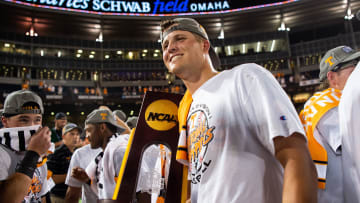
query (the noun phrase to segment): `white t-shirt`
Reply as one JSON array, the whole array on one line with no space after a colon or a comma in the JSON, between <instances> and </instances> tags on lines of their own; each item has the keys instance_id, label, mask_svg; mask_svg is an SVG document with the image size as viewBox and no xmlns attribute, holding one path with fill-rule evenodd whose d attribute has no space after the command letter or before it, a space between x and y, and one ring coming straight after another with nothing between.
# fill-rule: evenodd
<instances>
[{"instance_id":1,"label":"white t-shirt","mask_svg":"<svg viewBox=\"0 0 360 203\"><path fill-rule=\"evenodd\" d=\"M330 202L338 203L342 203L344 193L343 186L342 161L341 154L342 156L341 145L341 139L339 127L339 122L338 107L334 107L324 114L319 121L314 131L314 137L325 149L327 151L328 163L326 174L326 185L325 189L318 189L318 203L332 203Z\"/></svg>"},{"instance_id":2,"label":"white t-shirt","mask_svg":"<svg viewBox=\"0 0 360 203\"><path fill-rule=\"evenodd\" d=\"M191 203L241 202L272 203L281 202L282 198L283 174L283 168L275 156L273 139L278 136L289 136L296 132L304 134L304 130L293 105L284 91L270 72L255 64L244 64L218 74L207 81L192 95L193 101L188 115L187 130L190 141L189 153L192 153L193 160L190 160L189 172L191 179Z\"/></svg>"},{"instance_id":3,"label":"white t-shirt","mask_svg":"<svg viewBox=\"0 0 360 203\"><path fill-rule=\"evenodd\" d=\"M127 147L129 135L123 135L115 138L110 141L105 148L103 157L99 164L98 169L99 176L98 189L99 199L112 199L113 195L116 185L115 177L118 177L118 174L121 167L123 157Z\"/></svg>"},{"instance_id":4,"label":"white t-shirt","mask_svg":"<svg viewBox=\"0 0 360 203\"><path fill-rule=\"evenodd\" d=\"M89 185L82 182L73 177L71 177L71 173L72 169L73 168L77 166L81 168L86 169L89 164L92 160L94 160L95 156L101 152L103 150L100 148L96 149L92 149L90 145L91 144L88 144L76 150L72 156L71 159L67 175L65 182L68 186L77 187L79 188L82 187L82 202L87 203L96 203L97 201L97 194L95 194L93 190L92 191Z\"/></svg>"},{"instance_id":5,"label":"white t-shirt","mask_svg":"<svg viewBox=\"0 0 360 203\"><path fill-rule=\"evenodd\" d=\"M344 187L344 192L345 202L349 203L356 202L360 202L360 133L360 65L358 64L348 79L344 89L342 95L339 106L340 133L342 137L343 147L342 146L343 155Z\"/></svg>"},{"instance_id":6,"label":"white t-shirt","mask_svg":"<svg viewBox=\"0 0 360 203\"><path fill-rule=\"evenodd\" d=\"M122 135L115 138L112 138L105 148L103 156L97 169L97 173L99 174L97 190L98 188L99 199L112 199L113 195L116 185L115 177L118 177L122 162L128 143L129 135ZM150 153L143 157L140 168L140 172L138 175L138 183L136 188L136 192L145 191L151 191L151 185L147 184L147 180L151 178L152 171L154 171L157 156L154 156L154 153ZM155 145L151 145L147 150L154 151Z\"/></svg>"},{"instance_id":7,"label":"white t-shirt","mask_svg":"<svg viewBox=\"0 0 360 203\"><path fill-rule=\"evenodd\" d=\"M50 192L51 187L48 183L47 176L47 165L45 164L40 167L36 168L33 177L31 185L31 189L25 197L24 200L25 203L30 203L41 202L41 197L45 195L49 190ZM26 152L16 152L9 149L3 145L0 144L0 181L4 181L10 176L14 174L16 166L23 158Z\"/></svg>"}]
</instances>

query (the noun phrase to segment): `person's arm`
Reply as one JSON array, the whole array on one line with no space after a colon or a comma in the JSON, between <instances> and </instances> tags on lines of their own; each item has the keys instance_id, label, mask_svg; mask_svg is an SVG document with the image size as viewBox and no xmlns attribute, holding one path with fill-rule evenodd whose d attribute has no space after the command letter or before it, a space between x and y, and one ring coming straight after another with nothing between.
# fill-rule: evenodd
<instances>
[{"instance_id":1,"label":"person's arm","mask_svg":"<svg viewBox=\"0 0 360 203\"><path fill-rule=\"evenodd\" d=\"M69 186L67 189L67 190L65 198L65 202L70 203L78 203L81 195L81 187L75 187Z\"/></svg>"},{"instance_id":2,"label":"person's arm","mask_svg":"<svg viewBox=\"0 0 360 203\"><path fill-rule=\"evenodd\" d=\"M56 185L57 184L64 183L66 178L66 175L68 174L54 174L53 173L52 178Z\"/></svg>"},{"instance_id":3,"label":"person's arm","mask_svg":"<svg viewBox=\"0 0 360 203\"><path fill-rule=\"evenodd\" d=\"M282 201L284 203L317 203L317 174L313 163L310 156L307 146L306 141L303 135L294 132L291 136L287 137L278 137L274 138L275 154L277 158L284 168L283 194Z\"/></svg>"},{"instance_id":4,"label":"person's arm","mask_svg":"<svg viewBox=\"0 0 360 203\"><path fill-rule=\"evenodd\" d=\"M45 127L41 129L35 134L31 138L24 158L18 166L17 166L15 174L11 175L8 179L0 182L0 202L21 202L27 194L28 191L31 184L33 174L36 168L37 161L41 155L46 153L50 146L50 132L49 128Z\"/></svg>"}]
</instances>

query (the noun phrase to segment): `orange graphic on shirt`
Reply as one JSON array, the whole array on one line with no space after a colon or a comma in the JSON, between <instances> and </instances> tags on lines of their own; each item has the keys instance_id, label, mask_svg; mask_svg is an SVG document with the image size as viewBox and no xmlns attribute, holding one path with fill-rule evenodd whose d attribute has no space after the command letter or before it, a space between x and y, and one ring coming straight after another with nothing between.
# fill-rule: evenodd
<instances>
[{"instance_id":1,"label":"orange graphic on shirt","mask_svg":"<svg viewBox=\"0 0 360 203\"><path fill-rule=\"evenodd\" d=\"M198 173L202 173L206 170L203 169L206 168L210 165L204 162L204 158L206 154L209 143L213 140L214 136L213 130L215 130L215 126L209 127L208 119L206 115L201 109L192 113L189 119L190 123L188 131L189 133L188 140L190 148L189 159L192 166L192 173L196 174Z\"/></svg>"},{"instance_id":2,"label":"orange graphic on shirt","mask_svg":"<svg viewBox=\"0 0 360 203\"><path fill-rule=\"evenodd\" d=\"M32 182L28 190L28 193L30 193L30 192L34 194L39 193L40 193L41 189L42 189L42 185L41 181L38 176L34 175L32 181Z\"/></svg>"}]
</instances>

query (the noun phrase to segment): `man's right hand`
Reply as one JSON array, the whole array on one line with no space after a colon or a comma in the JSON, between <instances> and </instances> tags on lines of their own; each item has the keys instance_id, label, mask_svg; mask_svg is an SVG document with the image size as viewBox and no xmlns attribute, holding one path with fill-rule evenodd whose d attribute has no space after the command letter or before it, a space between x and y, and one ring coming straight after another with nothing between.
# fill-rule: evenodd
<instances>
[{"instance_id":1,"label":"man's right hand","mask_svg":"<svg viewBox=\"0 0 360 203\"><path fill-rule=\"evenodd\" d=\"M87 174L85 170L79 167L76 167L72 168L72 171L71 176L85 183L87 183L90 179Z\"/></svg>"},{"instance_id":2,"label":"man's right hand","mask_svg":"<svg viewBox=\"0 0 360 203\"><path fill-rule=\"evenodd\" d=\"M51 145L51 132L49 128L48 127L45 127L41 128L32 136L28 145L27 150L35 151L36 152L41 156L47 153L47 152Z\"/></svg>"}]
</instances>

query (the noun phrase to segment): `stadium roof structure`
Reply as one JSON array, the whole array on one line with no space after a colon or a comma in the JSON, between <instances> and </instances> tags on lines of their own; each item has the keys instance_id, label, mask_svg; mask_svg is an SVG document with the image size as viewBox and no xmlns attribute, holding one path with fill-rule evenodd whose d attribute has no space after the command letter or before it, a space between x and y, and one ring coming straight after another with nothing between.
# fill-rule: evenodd
<instances>
[{"instance_id":1,"label":"stadium roof structure","mask_svg":"<svg viewBox=\"0 0 360 203\"><path fill-rule=\"evenodd\" d=\"M105 15L93 14L44 8L37 6L30 6L18 3L21 2L32 1L36 2L36 0L0 0L0 25L3 32L7 32L24 33L28 31L32 24L39 36L67 37L94 40L99 36L100 28L102 31L104 40L143 40L155 41L159 39L159 22L164 19L169 18L169 16L122 15ZM253 9L241 10L233 12L219 12L214 14L198 15L190 15L198 20L207 30L210 38L217 38L222 27L226 37L233 37L255 33L276 31L280 26L282 21L293 31L319 27L344 22L344 17L347 13L347 0L320 0L316 1L312 0L292 0L283 4L265 7L260 6ZM351 9L354 16L360 9L360 1L356 0L349 0ZM358 21L355 16L353 21Z\"/></svg>"}]
</instances>

